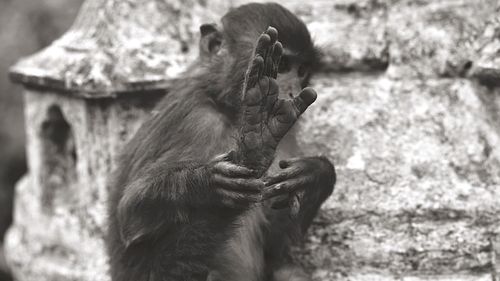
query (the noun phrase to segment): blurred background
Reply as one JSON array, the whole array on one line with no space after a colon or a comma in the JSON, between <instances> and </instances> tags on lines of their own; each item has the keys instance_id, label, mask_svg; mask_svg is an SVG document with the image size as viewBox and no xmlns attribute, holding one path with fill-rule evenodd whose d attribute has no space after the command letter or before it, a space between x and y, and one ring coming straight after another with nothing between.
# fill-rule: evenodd
<instances>
[{"instance_id":1,"label":"blurred background","mask_svg":"<svg viewBox=\"0 0 500 281\"><path fill-rule=\"evenodd\" d=\"M0 0L0 281L11 280L5 264L2 247L4 235L11 222L12 216L13 189L16 181L26 172L24 145L25 141L24 130L23 109L21 87L13 84L9 81L8 74L9 67L19 58L33 53L49 44L67 30L73 21L81 4L82 0L40 0L36 1L24 0Z\"/></svg>"}]
</instances>

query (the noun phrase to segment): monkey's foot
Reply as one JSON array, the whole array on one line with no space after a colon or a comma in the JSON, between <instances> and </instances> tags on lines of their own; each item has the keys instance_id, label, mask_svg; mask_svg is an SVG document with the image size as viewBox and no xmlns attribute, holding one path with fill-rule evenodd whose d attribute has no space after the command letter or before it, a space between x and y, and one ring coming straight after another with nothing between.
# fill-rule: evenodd
<instances>
[{"instance_id":1,"label":"monkey's foot","mask_svg":"<svg viewBox=\"0 0 500 281\"><path fill-rule=\"evenodd\" d=\"M279 63L283 50L281 43L277 41L278 34L276 28L270 27L258 38L249 67L246 73L243 95L240 134L238 154L238 161L244 165L262 172L271 163L274 152L279 140L274 138L265 127L271 111L278 97L279 89L275 79L277 76Z\"/></svg>"},{"instance_id":2,"label":"monkey's foot","mask_svg":"<svg viewBox=\"0 0 500 281\"><path fill-rule=\"evenodd\" d=\"M269 27L258 39L250 65L247 71L243 92L242 108L238 158L238 162L263 173L272 162L277 145L303 112L316 98L316 92L311 88L307 88L294 98L289 100L278 99L279 87L276 80L279 64L283 51L281 43L277 41L278 33L275 28Z\"/></svg>"}]
</instances>

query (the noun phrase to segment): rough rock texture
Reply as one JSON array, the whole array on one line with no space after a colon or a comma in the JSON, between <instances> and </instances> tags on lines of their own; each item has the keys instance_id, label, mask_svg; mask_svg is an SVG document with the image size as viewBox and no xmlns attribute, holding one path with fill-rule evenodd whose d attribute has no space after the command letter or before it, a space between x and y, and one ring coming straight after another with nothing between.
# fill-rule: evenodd
<instances>
[{"instance_id":1,"label":"rough rock texture","mask_svg":"<svg viewBox=\"0 0 500 281\"><path fill-rule=\"evenodd\" d=\"M11 70L11 77L14 81L25 84L72 91L73 96L96 97L115 96L118 92L165 88L171 79L177 77L197 54L197 38L200 25L205 22L211 22L215 20L214 9L207 8L207 1L197 0L182 1L148 0L113 0L109 1L89 0L84 3L78 16L70 30L51 45L40 52L19 61Z\"/></svg>"},{"instance_id":2,"label":"rough rock texture","mask_svg":"<svg viewBox=\"0 0 500 281\"><path fill-rule=\"evenodd\" d=\"M12 220L13 198L15 184L26 171L25 146L22 88L9 82L8 70L18 58L32 53L51 42L65 32L73 21L78 11L80 0L42 0L38 1L24 0L15 1L0 1L0 280L5 281L9 280L5 272L9 271L3 259L3 238Z\"/></svg>"},{"instance_id":3,"label":"rough rock texture","mask_svg":"<svg viewBox=\"0 0 500 281\"><path fill-rule=\"evenodd\" d=\"M478 38L479 46L479 57L475 64L475 68L472 76L478 78L479 82L488 86L489 87L496 87L500 86L500 73L499 69L500 63L500 56L498 55L500 52L500 8L495 9L496 15L488 21L482 33Z\"/></svg>"},{"instance_id":4,"label":"rough rock texture","mask_svg":"<svg viewBox=\"0 0 500 281\"><path fill-rule=\"evenodd\" d=\"M309 154L327 154L336 164L338 175L336 190L315 221L304 247L296 250L298 260L308 267L316 280L416 280L498 280L500 272L500 120L499 56L500 4L497 0L362 0L281 1L305 20L325 54L326 66L313 82L320 98L306 113L300 127L302 145ZM204 7L216 14L246 1L198 1L190 11L172 9L182 2L153 0L108 1L104 4L89 0L72 30L50 48L22 61L13 68L13 79L26 84L72 90L65 92L26 90L26 113L30 175L18 184L15 223L7 238L8 259L20 280L107 280L102 238L105 227L104 202L107 196L105 182L119 148L131 135L157 99L133 90L167 88L196 52L196 30ZM177 38L186 38L188 52L176 41L161 31L173 30L172 22L155 14L162 7L177 14L176 21L183 19ZM92 48L82 52L61 46L77 38L87 38ZM116 99L75 99L70 96L91 97L115 96L124 91L133 92ZM97 16L97 20L88 22L86 12ZM89 33L74 32L89 27ZM163 49L168 43L175 47Z\"/></svg>"},{"instance_id":5,"label":"rough rock texture","mask_svg":"<svg viewBox=\"0 0 500 281\"><path fill-rule=\"evenodd\" d=\"M314 269L318 280L371 280L374 271L381 276L444 275L455 274L450 280L461 280L458 276L478 275L488 280L493 273L495 258L493 240L499 232L500 208L498 201L500 197L500 168L498 144L499 139L492 119L486 113L485 106L477 94L490 94L487 90L465 79L407 79L394 81L384 75L364 76L347 75L333 80L329 76L316 79L316 87L322 95L315 106L311 108L304 123L304 145L313 153L329 153L337 165L338 183L334 194L324 207L324 211L317 221L306 247L308 251L303 261Z\"/></svg>"},{"instance_id":6,"label":"rough rock texture","mask_svg":"<svg viewBox=\"0 0 500 281\"><path fill-rule=\"evenodd\" d=\"M137 97L126 99L101 101L73 99L57 93L27 90L25 94L25 115L27 124L27 150L30 174L18 183L16 193L15 224L9 231L5 247L8 254L8 259L18 280L107 280L107 260L103 238L105 231L105 203L107 199L106 180L111 171L119 149L135 130L157 101L158 96L151 96L146 99Z\"/></svg>"}]
</instances>

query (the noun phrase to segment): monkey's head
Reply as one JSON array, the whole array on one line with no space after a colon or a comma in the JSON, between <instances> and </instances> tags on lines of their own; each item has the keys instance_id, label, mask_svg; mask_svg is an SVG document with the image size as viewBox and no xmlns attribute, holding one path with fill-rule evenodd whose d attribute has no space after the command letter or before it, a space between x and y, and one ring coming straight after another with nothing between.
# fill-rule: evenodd
<instances>
[{"instance_id":1,"label":"monkey's head","mask_svg":"<svg viewBox=\"0 0 500 281\"><path fill-rule=\"evenodd\" d=\"M232 90L217 92L217 99L227 99L226 95L233 95L232 100L236 102L235 92L241 91L242 82L257 39L270 25L278 30L278 40L282 43L284 50L280 63L277 81L280 88L280 96L285 97L297 94L303 88L307 86L312 75L320 64L320 53L313 43L309 32L306 26L300 19L287 9L276 3L250 3L231 10L221 18L221 28L215 24L205 24L200 27L201 36L200 45L200 57L202 64L216 77L214 83L221 86L219 89L227 89L228 84L232 85Z\"/></svg>"}]
</instances>

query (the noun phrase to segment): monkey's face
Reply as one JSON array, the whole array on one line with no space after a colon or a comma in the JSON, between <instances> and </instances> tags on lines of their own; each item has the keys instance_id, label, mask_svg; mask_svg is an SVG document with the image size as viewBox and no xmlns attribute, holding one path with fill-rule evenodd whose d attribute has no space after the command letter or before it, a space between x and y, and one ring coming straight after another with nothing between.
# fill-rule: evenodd
<instances>
[{"instance_id":1,"label":"monkey's face","mask_svg":"<svg viewBox=\"0 0 500 281\"><path fill-rule=\"evenodd\" d=\"M290 52L285 49L284 55L281 57L279 68L277 80L280 90L280 94L279 94L281 98L288 98L292 97L296 95L304 88L308 86L313 72L312 68L308 66L307 62L303 62Z\"/></svg>"},{"instance_id":2,"label":"monkey's face","mask_svg":"<svg viewBox=\"0 0 500 281\"><path fill-rule=\"evenodd\" d=\"M200 27L200 53L201 71L212 78L215 86L216 100L220 100L224 97L235 96L231 103L237 105L237 100L234 100L239 94L255 43L262 32L270 26L277 28L278 32L278 38L284 47L284 51L280 62L277 80L280 90L280 98L289 98L298 94L304 87L308 86L312 74L317 70L320 63L320 53L315 47L306 26L294 15L279 5L271 4L262 6L260 3L251 5L246 5L231 11L223 17L221 30L217 24L205 24ZM282 19L274 22L275 17L267 13L269 9L281 15Z\"/></svg>"}]
</instances>

